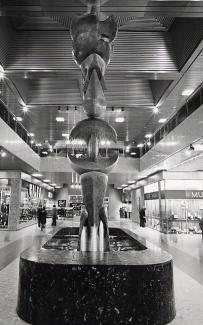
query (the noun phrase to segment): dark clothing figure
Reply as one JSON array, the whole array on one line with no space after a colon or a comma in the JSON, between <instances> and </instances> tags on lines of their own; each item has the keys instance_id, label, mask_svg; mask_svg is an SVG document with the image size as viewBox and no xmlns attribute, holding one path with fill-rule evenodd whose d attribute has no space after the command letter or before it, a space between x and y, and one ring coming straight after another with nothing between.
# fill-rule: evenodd
<instances>
[{"instance_id":1,"label":"dark clothing figure","mask_svg":"<svg viewBox=\"0 0 203 325\"><path fill-rule=\"evenodd\" d=\"M140 227L145 227L146 224L145 211L147 209L143 208L142 208L139 213L140 221Z\"/></svg>"},{"instance_id":2,"label":"dark clothing figure","mask_svg":"<svg viewBox=\"0 0 203 325\"><path fill-rule=\"evenodd\" d=\"M41 222L41 229L42 231L45 227L46 223L47 212L44 206L42 209L40 224Z\"/></svg>"},{"instance_id":3,"label":"dark clothing figure","mask_svg":"<svg viewBox=\"0 0 203 325\"><path fill-rule=\"evenodd\" d=\"M199 226L202 232L202 241L203 239L203 217L202 217L199 223Z\"/></svg>"},{"instance_id":4,"label":"dark clothing figure","mask_svg":"<svg viewBox=\"0 0 203 325\"><path fill-rule=\"evenodd\" d=\"M42 207L38 207L37 214L38 223L38 227L40 227L41 223L42 213Z\"/></svg>"},{"instance_id":5,"label":"dark clothing figure","mask_svg":"<svg viewBox=\"0 0 203 325\"><path fill-rule=\"evenodd\" d=\"M56 205L53 205L52 214L52 226L56 226L57 214L57 210Z\"/></svg>"}]
</instances>

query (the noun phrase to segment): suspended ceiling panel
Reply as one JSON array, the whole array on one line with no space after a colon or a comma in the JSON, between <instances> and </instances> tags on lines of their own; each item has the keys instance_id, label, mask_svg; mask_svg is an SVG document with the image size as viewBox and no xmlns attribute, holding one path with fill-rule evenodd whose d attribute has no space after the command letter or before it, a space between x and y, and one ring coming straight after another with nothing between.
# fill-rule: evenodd
<instances>
[{"instance_id":1,"label":"suspended ceiling panel","mask_svg":"<svg viewBox=\"0 0 203 325\"><path fill-rule=\"evenodd\" d=\"M34 70L47 70L78 69L72 57L72 44L69 32L63 31L17 31L15 37L15 39L11 46L8 57L7 69ZM109 72L114 71L131 71L136 72L145 71L147 72L152 71L154 72L177 71L172 44L170 37L167 33L157 32L135 32L131 33L123 32L119 32L114 44L114 54L111 62L108 68Z\"/></svg>"}]
</instances>

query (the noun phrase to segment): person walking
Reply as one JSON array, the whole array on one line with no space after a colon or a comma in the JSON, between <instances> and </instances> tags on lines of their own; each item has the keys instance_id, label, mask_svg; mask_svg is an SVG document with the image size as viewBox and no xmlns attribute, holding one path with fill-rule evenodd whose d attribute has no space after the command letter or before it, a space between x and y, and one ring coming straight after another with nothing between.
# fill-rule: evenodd
<instances>
[{"instance_id":1,"label":"person walking","mask_svg":"<svg viewBox=\"0 0 203 325\"><path fill-rule=\"evenodd\" d=\"M53 205L52 214L52 226L56 226L57 214L57 210L56 205Z\"/></svg>"},{"instance_id":2,"label":"person walking","mask_svg":"<svg viewBox=\"0 0 203 325\"><path fill-rule=\"evenodd\" d=\"M203 240L203 217L200 219L199 226L202 232L202 242Z\"/></svg>"},{"instance_id":3,"label":"person walking","mask_svg":"<svg viewBox=\"0 0 203 325\"><path fill-rule=\"evenodd\" d=\"M42 211L42 207L43 206L39 205L37 211L38 226L40 229L41 223Z\"/></svg>"},{"instance_id":4,"label":"person walking","mask_svg":"<svg viewBox=\"0 0 203 325\"><path fill-rule=\"evenodd\" d=\"M140 221L140 227L145 227L146 223L145 212L146 208L142 208L142 210L141 208L139 213Z\"/></svg>"},{"instance_id":5,"label":"person walking","mask_svg":"<svg viewBox=\"0 0 203 325\"><path fill-rule=\"evenodd\" d=\"M42 208L41 221L41 230L45 229L46 223L47 212L45 206Z\"/></svg>"}]
</instances>

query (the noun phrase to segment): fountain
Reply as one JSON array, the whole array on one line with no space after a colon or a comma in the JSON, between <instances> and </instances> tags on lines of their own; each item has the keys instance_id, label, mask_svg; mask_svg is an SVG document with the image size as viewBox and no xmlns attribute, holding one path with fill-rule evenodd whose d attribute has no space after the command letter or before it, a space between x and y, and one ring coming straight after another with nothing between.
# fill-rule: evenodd
<instances>
[{"instance_id":1,"label":"fountain","mask_svg":"<svg viewBox=\"0 0 203 325\"><path fill-rule=\"evenodd\" d=\"M40 248L33 247L22 253L20 259L20 268L17 312L20 317L29 323L44 325L78 325L82 324L95 325L122 324L163 325L171 321L175 317L172 260L171 256L150 244L129 231L113 228L108 228L107 217L103 205L108 179L108 174L117 163L119 154L109 157L100 157L99 150L101 141L117 141L116 131L102 118L106 108L106 102L104 92L106 88L104 75L112 55L112 44L117 34L117 25L114 17L109 17L105 20L100 20L100 0L83 0L88 6L88 13L73 19L71 27L71 34L73 42L73 56L76 64L80 67L84 81L83 90L83 106L88 118L77 123L70 133L70 140L82 140L86 142L87 148L87 155L80 157L70 154L68 158L74 171L80 175L83 199L85 206L81 211L80 228L62 228Z\"/></svg>"}]
</instances>

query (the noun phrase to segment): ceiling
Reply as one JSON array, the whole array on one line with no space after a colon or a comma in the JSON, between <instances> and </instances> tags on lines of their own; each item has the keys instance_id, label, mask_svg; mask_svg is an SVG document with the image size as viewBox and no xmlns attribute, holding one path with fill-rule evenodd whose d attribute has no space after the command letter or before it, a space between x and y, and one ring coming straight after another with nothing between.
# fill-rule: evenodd
<instances>
[{"instance_id":1,"label":"ceiling","mask_svg":"<svg viewBox=\"0 0 203 325\"><path fill-rule=\"evenodd\" d=\"M108 105L104 118L116 129L119 141L143 142L146 133L154 133L160 126L158 120L162 117L170 118L188 99L182 93L184 89L196 89L203 81L203 71L202 67L203 53L203 1L184 1L110 0L101 2L101 20L112 14L116 17L119 29L114 45L114 54L105 76L107 88L105 93ZM69 30L73 15L86 12L86 0L0 0L0 62L4 69L5 75L2 86L0 97L14 114L23 118L22 123L27 130L34 133L36 142L43 142L47 139L52 145L63 139L62 133L68 133L75 123L85 118L82 106L82 81L81 74L72 57L72 44ZM115 123L116 116L122 116L126 120L122 123ZM64 122L56 123L56 116L64 116ZM153 114L154 106L159 106L159 114ZM24 104L28 106L29 111L25 114L22 110Z\"/></svg>"}]
</instances>

